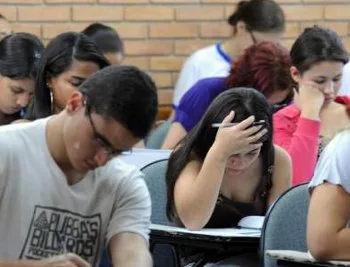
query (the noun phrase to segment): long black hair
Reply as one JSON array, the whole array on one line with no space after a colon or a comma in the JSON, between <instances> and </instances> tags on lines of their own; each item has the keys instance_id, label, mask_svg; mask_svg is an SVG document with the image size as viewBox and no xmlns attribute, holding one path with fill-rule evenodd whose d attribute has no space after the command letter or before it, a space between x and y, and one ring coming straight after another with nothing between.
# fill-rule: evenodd
<instances>
[{"instance_id":1,"label":"long black hair","mask_svg":"<svg viewBox=\"0 0 350 267\"><path fill-rule=\"evenodd\" d=\"M241 122L253 114L256 121L264 120L266 124L265 126L268 132L264 137L263 143L260 154L263 161L262 172L263 176L254 193L254 199L258 201L259 197L266 197L272 186L272 181L271 168L274 162L274 149L272 139L272 108L262 93L255 89L241 87L229 89L220 94L211 104L199 123L188 134L178 145L174 150L170 157L166 174L167 194L167 215L169 219L174 219L176 215L174 204L174 188L178 177L187 164L194 158L203 162L210 148L214 142L218 129L211 127L212 123L216 123L220 122L229 114L231 110L235 111L235 115L232 122Z\"/></svg>"},{"instance_id":2,"label":"long black hair","mask_svg":"<svg viewBox=\"0 0 350 267\"><path fill-rule=\"evenodd\" d=\"M93 62L97 64L101 69L109 65L102 53L94 42L90 40L87 36L81 33L71 32L67 32L59 35L52 40L47 46L44 52L44 54L39 64L39 68L36 83L34 98L34 100L26 116L29 119L34 119L46 117L52 115L52 106L50 92L47 82L49 77L56 77L68 70L71 66L74 60Z\"/></svg>"}]
</instances>

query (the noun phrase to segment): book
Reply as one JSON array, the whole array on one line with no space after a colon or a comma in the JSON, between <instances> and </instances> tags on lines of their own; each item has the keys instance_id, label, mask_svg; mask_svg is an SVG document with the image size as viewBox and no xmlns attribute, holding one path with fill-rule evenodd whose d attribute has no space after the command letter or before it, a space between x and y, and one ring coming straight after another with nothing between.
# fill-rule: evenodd
<instances>
[{"instance_id":1,"label":"book","mask_svg":"<svg viewBox=\"0 0 350 267\"><path fill-rule=\"evenodd\" d=\"M339 261L335 260L323 262L319 262L314 259L310 253L306 252L297 251L291 250L268 250L264 253L268 256L275 258L279 260L286 260L295 262L306 263L327 263L328 265L337 266L350 266L350 261Z\"/></svg>"},{"instance_id":2,"label":"book","mask_svg":"<svg viewBox=\"0 0 350 267\"><path fill-rule=\"evenodd\" d=\"M156 224L151 224L150 228L152 232L153 231L161 231L169 233L176 235L183 235L187 234L192 235L200 235L210 237L246 237L259 238L261 234L261 231L257 229L234 228L206 228L196 231L192 231L185 228L173 226L169 226Z\"/></svg>"}]
</instances>

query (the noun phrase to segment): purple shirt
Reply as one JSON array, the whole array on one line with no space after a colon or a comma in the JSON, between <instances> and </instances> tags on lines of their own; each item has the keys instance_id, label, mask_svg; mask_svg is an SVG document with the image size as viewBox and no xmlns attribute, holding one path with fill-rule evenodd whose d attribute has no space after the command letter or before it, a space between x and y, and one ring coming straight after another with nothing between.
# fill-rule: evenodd
<instances>
[{"instance_id":1,"label":"purple shirt","mask_svg":"<svg viewBox=\"0 0 350 267\"><path fill-rule=\"evenodd\" d=\"M182 98L179 104L176 109L175 117L173 122L177 122L181 124L185 129L188 132L199 122L209 106L214 99L222 92L227 89L226 84L226 77L214 77L202 79L195 83L186 93Z\"/></svg>"}]
</instances>

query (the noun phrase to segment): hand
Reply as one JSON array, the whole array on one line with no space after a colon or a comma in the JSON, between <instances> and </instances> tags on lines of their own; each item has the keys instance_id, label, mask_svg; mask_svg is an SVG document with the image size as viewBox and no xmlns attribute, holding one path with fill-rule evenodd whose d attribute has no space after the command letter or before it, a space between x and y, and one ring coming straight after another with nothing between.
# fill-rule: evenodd
<instances>
[{"instance_id":1,"label":"hand","mask_svg":"<svg viewBox=\"0 0 350 267\"><path fill-rule=\"evenodd\" d=\"M254 116L251 116L236 125L229 127L221 127L218 131L213 145L222 152L226 158L233 154L237 154L246 152L257 149L262 146L262 143L258 143L261 137L267 133L267 129L260 129L264 126L250 126L254 121ZM232 110L229 115L225 117L222 123L230 123L234 117L234 113Z\"/></svg>"},{"instance_id":2,"label":"hand","mask_svg":"<svg viewBox=\"0 0 350 267\"><path fill-rule=\"evenodd\" d=\"M91 267L91 265L83 259L77 255L72 253L67 253L69 254L65 254L49 258L39 261L39 262L38 266L43 267Z\"/></svg>"},{"instance_id":3,"label":"hand","mask_svg":"<svg viewBox=\"0 0 350 267\"><path fill-rule=\"evenodd\" d=\"M324 90L325 90L324 86L318 84L312 81L307 81L302 83L299 88L299 92L294 95L296 95L297 103L301 109L301 113L304 118L317 119L319 120L320 114L321 109L325 99Z\"/></svg>"}]
</instances>

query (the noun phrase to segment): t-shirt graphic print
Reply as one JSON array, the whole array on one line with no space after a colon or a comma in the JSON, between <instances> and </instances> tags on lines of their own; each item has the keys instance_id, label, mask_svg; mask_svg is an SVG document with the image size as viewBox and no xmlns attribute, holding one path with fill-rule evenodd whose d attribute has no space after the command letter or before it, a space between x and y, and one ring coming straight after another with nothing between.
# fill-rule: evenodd
<instances>
[{"instance_id":1,"label":"t-shirt graphic print","mask_svg":"<svg viewBox=\"0 0 350 267\"><path fill-rule=\"evenodd\" d=\"M101 227L101 215L97 214L89 216L85 216L65 210L55 208L36 205L34 209L32 218L24 244L20 256L21 259L33 259L37 260L50 257L64 253L69 252L75 253L89 262L96 264L97 261L96 256L99 250Z\"/></svg>"}]
</instances>

